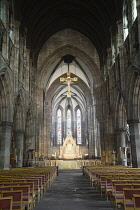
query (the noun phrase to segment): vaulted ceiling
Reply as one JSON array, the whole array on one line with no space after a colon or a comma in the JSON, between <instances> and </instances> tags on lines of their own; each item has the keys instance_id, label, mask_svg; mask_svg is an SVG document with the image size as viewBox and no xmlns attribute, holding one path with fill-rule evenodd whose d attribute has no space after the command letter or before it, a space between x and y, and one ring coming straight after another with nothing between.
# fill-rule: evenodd
<instances>
[{"instance_id":1,"label":"vaulted ceiling","mask_svg":"<svg viewBox=\"0 0 140 210\"><path fill-rule=\"evenodd\" d=\"M35 53L36 59L41 48L48 38L57 32L61 30L66 28L70 28L78 31L88 37L96 48L102 61L103 55L106 55L106 50L110 45L110 27L115 24L117 20L121 18L122 0L39 0L16 0L16 9L15 7L16 15L16 19L21 21L23 25L27 27L27 47L32 50L30 51Z\"/></svg>"}]
</instances>

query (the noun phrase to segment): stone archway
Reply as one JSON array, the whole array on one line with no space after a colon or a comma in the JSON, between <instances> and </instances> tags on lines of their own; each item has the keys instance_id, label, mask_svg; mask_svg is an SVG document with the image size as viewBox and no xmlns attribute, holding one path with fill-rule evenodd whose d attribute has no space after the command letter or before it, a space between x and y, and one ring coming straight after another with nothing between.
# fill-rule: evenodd
<instances>
[{"instance_id":1,"label":"stone archway","mask_svg":"<svg viewBox=\"0 0 140 210\"><path fill-rule=\"evenodd\" d=\"M117 146L117 160L118 164L125 165L125 166L127 165L126 152L126 132L127 120L125 99L124 98L121 94L118 94L118 96L116 106L116 112L115 116L116 120L116 130Z\"/></svg>"},{"instance_id":2,"label":"stone archway","mask_svg":"<svg viewBox=\"0 0 140 210\"><path fill-rule=\"evenodd\" d=\"M5 67L0 69L0 169L9 169L10 165L10 156L11 150L10 152L11 140L13 123L13 88L11 84L12 82L11 76L7 68L6 69Z\"/></svg>"},{"instance_id":3,"label":"stone archway","mask_svg":"<svg viewBox=\"0 0 140 210\"><path fill-rule=\"evenodd\" d=\"M25 97L22 92L17 96L17 99L15 104L14 121L14 126L13 130L14 136L14 147L16 158L16 163L15 163L17 167L22 167L23 165L23 152L24 142L25 126L25 105L24 101Z\"/></svg>"},{"instance_id":4,"label":"stone archway","mask_svg":"<svg viewBox=\"0 0 140 210\"><path fill-rule=\"evenodd\" d=\"M132 166L135 167L140 167L140 157L139 153L140 149L140 113L139 109L140 111L140 80L139 69L136 69L139 71L137 71L134 69L135 72L131 72L128 85L129 83L128 102L128 121L130 132L130 138L132 157Z\"/></svg>"}]
</instances>

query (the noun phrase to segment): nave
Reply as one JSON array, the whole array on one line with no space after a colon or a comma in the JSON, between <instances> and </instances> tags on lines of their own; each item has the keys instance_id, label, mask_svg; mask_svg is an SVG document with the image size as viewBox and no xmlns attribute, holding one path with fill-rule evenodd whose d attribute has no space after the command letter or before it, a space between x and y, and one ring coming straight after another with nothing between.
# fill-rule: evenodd
<instances>
[{"instance_id":1,"label":"nave","mask_svg":"<svg viewBox=\"0 0 140 210\"><path fill-rule=\"evenodd\" d=\"M105 166L102 165L98 166L85 166L80 169L73 169L58 170L58 167L39 167L19 168L8 170L0 170L0 210L44 210L42 209L51 210L74 210L78 209L83 210L98 209L105 210L109 209L134 210L140 210L140 169L121 166Z\"/></svg>"},{"instance_id":2,"label":"nave","mask_svg":"<svg viewBox=\"0 0 140 210\"><path fill-rule=\"evenodd\" d=\"M59 170L59 174L58 175L49 189L44 196L40 201L35 209L36 210L44 210L42 209L49 210L78 210L76 209L83 210L92 210L96 209L105 210L112 210L111 202L106 200L104 196L101 199L100 191L95 190L95 188L90 186L90 183L88 179L83 175L82 170Z\"/></svg>"}]
</instances>

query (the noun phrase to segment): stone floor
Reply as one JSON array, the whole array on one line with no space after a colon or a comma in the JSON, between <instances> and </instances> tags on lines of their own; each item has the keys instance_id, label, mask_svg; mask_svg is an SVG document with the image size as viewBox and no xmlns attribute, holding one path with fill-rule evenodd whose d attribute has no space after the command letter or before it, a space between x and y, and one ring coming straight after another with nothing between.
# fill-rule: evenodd
<instances>
[{"instance_id":1,"label":"stone floor","mask_svg":"<svg viewBox=\"0 0 140 210\"><path fill-rule=\"evenodd\" d=\"M93 210L97 209L104 210L113 210L112 205L111 207L110 201L106 201L105 198L101 198L100 193L95 190L94 188L90 187L89 182L86 178L86 177L82 175L82 171L80 170L60 170L58 175L52 185L38 204L35 210Z\"/></svg>"}]
</instances>

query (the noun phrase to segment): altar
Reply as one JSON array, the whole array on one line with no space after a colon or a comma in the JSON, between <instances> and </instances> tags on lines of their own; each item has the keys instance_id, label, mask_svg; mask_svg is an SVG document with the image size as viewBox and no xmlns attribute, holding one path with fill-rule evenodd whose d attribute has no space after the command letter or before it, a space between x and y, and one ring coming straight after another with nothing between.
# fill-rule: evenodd
<instances>
[{"instance_id":1,"label":"altar","mask_svg":"<svg viewBox=\"0 0 140 210\"><path fill-rule=\"evenodd\" d=\"M71 137L70 135L66 137L65 141L64 141L62 146L60 146L60 152L59 159L72 159L70 160L74 159L77 159L81 157L80 154L80 152L79 145L76 145L76 143L72 136Z\"/></svg>"},{"instance_id":2,"label":"altar","mask_svg":"<svg viewBox=\"0 0 140 210\"><path fill-rule=\"evenodd\" d=\"M95 165L97 161L93 160L86 160L84 159L87 154L88 156L88 146L78 145L76 144L76 140L70 135L68 135L64 141L63 139L63 144L59 147L51 147L50 150L50 160L47 160L42 163L42 165L46 166L50 165L54 166L58 166L59 169L81 169L83 166L88 165Z\"/></svg>"}]
</instances>

